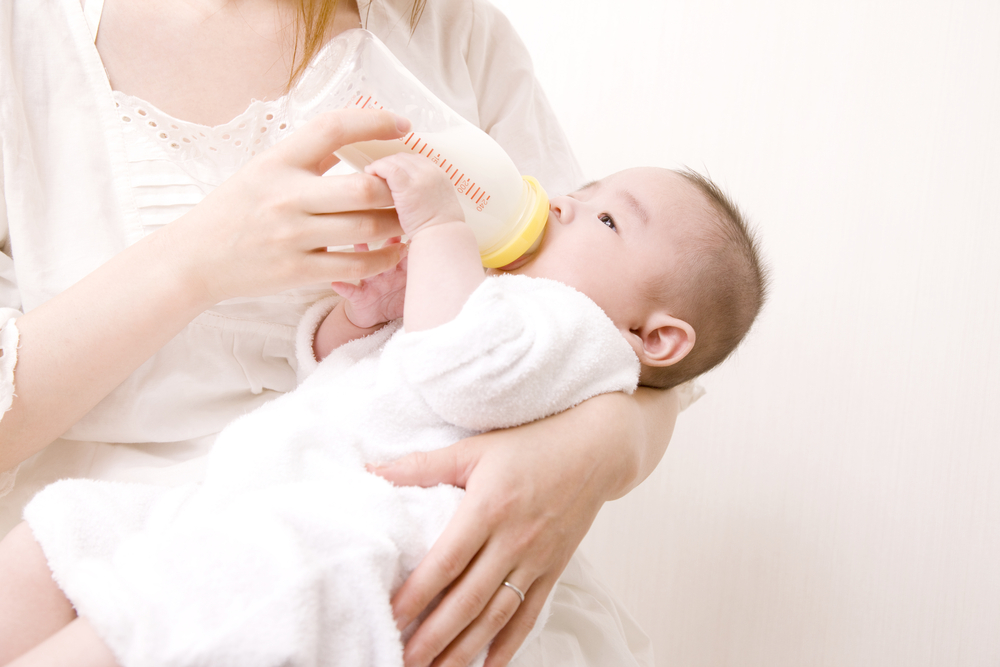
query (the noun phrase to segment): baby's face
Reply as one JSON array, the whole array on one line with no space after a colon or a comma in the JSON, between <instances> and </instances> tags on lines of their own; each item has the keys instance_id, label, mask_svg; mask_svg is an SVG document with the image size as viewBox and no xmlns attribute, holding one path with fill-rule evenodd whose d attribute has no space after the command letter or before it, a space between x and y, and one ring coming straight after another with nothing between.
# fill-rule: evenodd
<instances>
[{"instance_id":1,"label":"baby's face","mask_svg":"<svg viewBox=\"0 0 1000 667\"><path fill-rule=\"evenodd\" d=\"M539 251L524 265L509 272L557 280L573 287L595 301L624 333L642 327L650 311L646 290L654 277L666 275L677 261L680 245L705 211L703 196L684 178L668 170L655 168L638 168L619 172L568 195L552 198L546 231Z\"/></svg>"}]
</instances>

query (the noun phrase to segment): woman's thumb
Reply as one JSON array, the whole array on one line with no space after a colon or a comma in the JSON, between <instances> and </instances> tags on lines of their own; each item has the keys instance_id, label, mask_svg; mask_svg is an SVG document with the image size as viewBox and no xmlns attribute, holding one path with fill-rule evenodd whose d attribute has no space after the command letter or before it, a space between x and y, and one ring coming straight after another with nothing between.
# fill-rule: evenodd
<instances>
[{"instance_id":1,"label":"woman's thumb","mask_svg":"<svg viewBox=\"0 0 1000 667\"><path fill-rule=\"evenodd\" d=\"M460 441L443 449L426 452L416 452L391 462L380 464L367 464L367 469L398 486L414 486L431 487L442 483L464 488L468 478L475 466L475 459L471 448L465 445L465 441Z\"/></svg>"}]
</instances>

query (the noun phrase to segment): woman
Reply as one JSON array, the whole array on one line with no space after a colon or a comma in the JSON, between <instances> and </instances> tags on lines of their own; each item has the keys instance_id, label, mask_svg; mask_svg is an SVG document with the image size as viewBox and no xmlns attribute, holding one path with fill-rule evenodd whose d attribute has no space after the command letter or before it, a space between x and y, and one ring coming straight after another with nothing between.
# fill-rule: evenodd
<instances>
[{"instance_id":1,"label":"woman","mask_svg":"<svg viewBox=\"0 0 1000 667\"><path fill-rule=\"evenodd\" d=\"M202 455L226 422L294 385L293 324L330 281L370 276L396 264L395 248L355 254L322 251L327 247L379 241L399 233L387 191L377 179L362 175L321 176L333 162L332 150L352 141L400 136L396 120L386 114L324 115L301 128L292 120L308 99L309 60L323 57L322 44L333 35L361 24L374 32L442 99L495 136L525 173L537 175L550 192L568 191L580 181L570 150L531 74L529 57L503 17L486 3L440 0L415 8L406 0L356 4L283 0L163 2L51 0L7 3L0 16L2 42L12 47L0 65L3 177L0 345L0 409L0 471L20 468L2 508L5 532L19 517L20 508L43 484L63 476L85 476L175 483L197 479ZM604 501L624 494L650 473L666 447L677 410L676 394L646 391L633 398L607 395L537 424L474 438L431 456L407 459L378 470L399 484L455 483L469 490L462 507L433 550L393 599L400 625L414 619L443 590L447 594L406 645L407 665L463 665L493 638L489 665L506 665L525 637L547 596ZM569 655L577 641L558 632L568 624L554 622L540 646L530 646L516 664L529 664L545 650ZM567 623L578 633L620 624L609 614L576 616ZM596 664L619 664L628 641L619 637L607 656L585 656ZM575 613L556 596L555 615ZM525 591L523 603L503 582ZM264 150L286 135L279 150ZM75 621L59 633L80 631ZM54 618L51 634L66 622Z\"/></svg>"}]
</instances>

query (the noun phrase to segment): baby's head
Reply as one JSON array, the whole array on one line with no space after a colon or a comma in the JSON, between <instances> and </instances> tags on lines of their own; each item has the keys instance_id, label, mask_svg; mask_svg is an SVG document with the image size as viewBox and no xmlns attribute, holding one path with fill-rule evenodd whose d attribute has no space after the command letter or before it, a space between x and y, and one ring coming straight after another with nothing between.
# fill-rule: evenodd
<instances>
[{"instance_id":1,"label":"baby's head","mask_svg":"<svg viewBox=\"0 0 1000 667\"><path fill-rule=\"evenodd\" d=\"M548 226L539 251L524 264L510 272L558 280L586 294L606 312L632 346L643 365L639 384L667 389L701 374L722 362L740 344L764 302L767 280L755 239L735 205L709 180L693 172L639 167L620 172L551 201Z\"/></svg>"}]
</instances>

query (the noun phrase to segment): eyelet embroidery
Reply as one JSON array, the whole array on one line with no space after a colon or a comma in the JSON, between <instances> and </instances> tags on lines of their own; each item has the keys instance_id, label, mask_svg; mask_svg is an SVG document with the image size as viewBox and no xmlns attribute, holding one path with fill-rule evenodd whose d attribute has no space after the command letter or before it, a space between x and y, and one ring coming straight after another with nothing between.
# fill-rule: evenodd
<instances>
[{"instance_id":1,"label":"eyelet embroidery","mask_svg":"<svg viewBox=\"0 0 1000 667\"><path fill-rule=\"evenodd\" d=\"M115 91L115 105L122 122L126 124L129 132L140 134L153 143L161 146L171 160L206 160L216 163L220 154L230 154L236 161L244 161L275 144L289 129L289 124L284 118L284 99L263 102L254 100L245 112L228 123L211 128L173 118L140 100ZM144 123L134 123L134 118L140 118Z\"/></svg>"}]
</instances>

